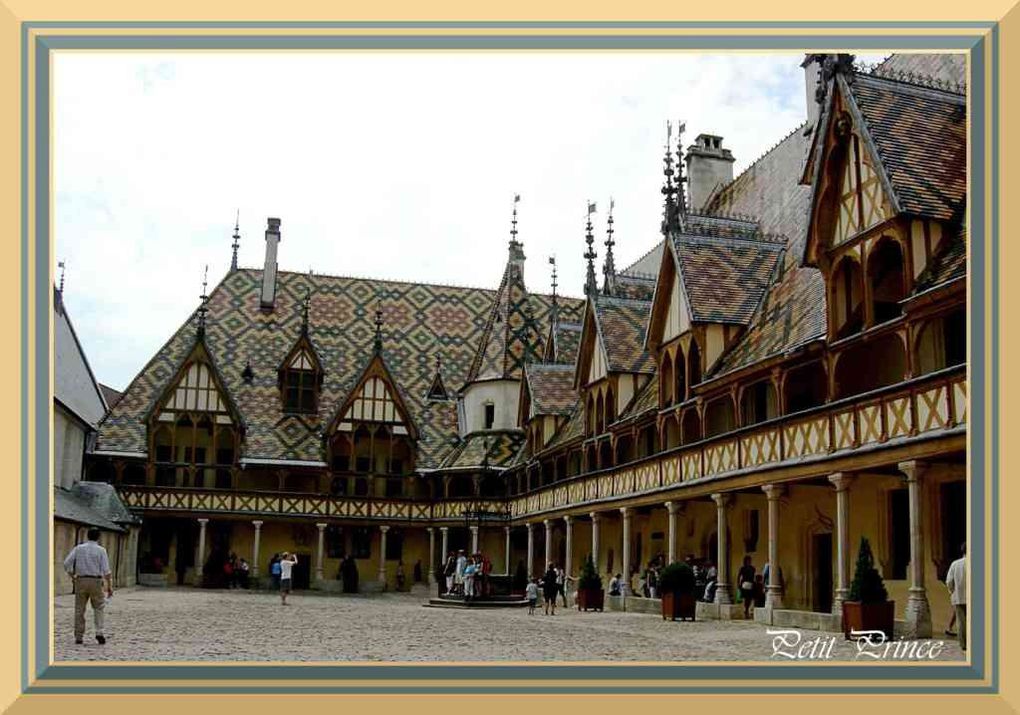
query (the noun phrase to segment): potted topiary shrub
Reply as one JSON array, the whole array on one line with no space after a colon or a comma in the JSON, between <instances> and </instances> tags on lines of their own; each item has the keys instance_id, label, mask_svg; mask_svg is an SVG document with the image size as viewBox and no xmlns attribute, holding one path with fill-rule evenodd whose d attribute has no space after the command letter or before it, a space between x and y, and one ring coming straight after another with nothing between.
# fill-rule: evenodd
<instances>
[{"instance_id":1,"label":"potted topiary shrub","mask_svg":"<svg viewBox=\"0 0 1020 715\"><path fill-rule=\"evenodd\" d=\"M676 620L695 620L696 602L695 574L691 566L683 562L675 562L665 567L660 575L659 586L663 619Z\"/></svg>"},{"instance_id":2,"label":"potted topiary shrub","mask_svg":"<svg viewBox=\"0 0 1020 715\"><path fill-rule=\"evenodd\" d=\"M882 578L874 564L874 558L868 539L862 536L854 577L852 582L848 600L843 603L843 624L845 637L850 640L852 631L880 631L884 633L887 640L892 640L894 631L895 602L890 600Z\"/></svg>"},{"instance_id":3,"label":"potted topiary shrub","mask_svg":"<svg viewBox=\"0 0 1020 715\"><path fill-rule=\"evenodd\" d=\"M591 555L589 554L585 562L578 580L578 586L576 598L578 610L593 610L604 611L604 591L601 577L598 575Z\"/></svg>"}]
</instances>

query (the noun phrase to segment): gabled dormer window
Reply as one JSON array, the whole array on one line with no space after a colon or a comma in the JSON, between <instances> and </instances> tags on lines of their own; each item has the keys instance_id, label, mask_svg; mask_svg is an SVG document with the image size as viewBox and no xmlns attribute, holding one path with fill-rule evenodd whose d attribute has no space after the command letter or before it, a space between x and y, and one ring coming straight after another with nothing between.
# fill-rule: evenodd
<instances>
[{"instance_id":1,"label":"gabled dormer window","mask_svg":"<svg viewBox=\"0 0 1020 715\"><path fill-rule=\"evenodd\" d=\"M307 354L301 351L284 370L283 385L285 411L290 412L315 413L317 409L318 395L318 383L317 374Z\"/></svg>"},{"instance_id":2,"label":"gabled dormer window","mask_svg":"<svg viewBox=\"0 0 1020 715\"><path fill-rule=\"evenodd\" d=\"M318 410L319 395L323 374L320 363L307 334L303 332L298 341L284 359L279 369L279 385L281 392L282 407L284 412L298 414L315 414Z\"/></svg>"}]
</instances>

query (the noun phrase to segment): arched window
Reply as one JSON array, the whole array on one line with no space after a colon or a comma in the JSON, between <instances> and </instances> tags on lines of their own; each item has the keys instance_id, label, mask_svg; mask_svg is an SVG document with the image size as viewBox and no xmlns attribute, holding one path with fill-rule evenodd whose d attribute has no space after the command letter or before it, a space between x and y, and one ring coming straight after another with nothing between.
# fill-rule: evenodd
<instances>
[{"instance_id":1,"label":"arched window","mask_svg":"<svg viewBox=\"0 0 1020 715\"><path fill-rule=\"evenodd\" d=\"M771 380L765 379L752 384L744 389L741 398L741 408L742 424L746 426L756 424L777 417L778 413L777 396Z\"/></svg>"},{"instance_id":2,"label":"arched window","mask_svg":"<svg viewBox=\"0 0 1020 715\"><path fill-rule=\"evenodd\" d=\"M680 403L686 400L686 389L687 385L684 353L682 349L678 347L675 358L674 383L674 403Z\"/></svg>"},{"instance_id":3,"label":"arched window","mask_svg":"<svg viewBox=\"0 0 1020 715\"><path fill-rule=\"evenodd\" d=\"M830 287L830 305L836 337L841 338L862 331L864 324L863 280L859 264L850 257L845 257L833 272Z\"/></svg>"},{"instance_id":4,"label":"arched window","mask_svg":"<svg viewBox=\"0 0 1020 715\"><path fill-rule=\"evenodd\" d=\"M902 339L898 334L889 334L875 340L853 346L839 355L835 370L835 387L837 399L863 393L902 381L906 371L906 357Z\"/></svg>"},{"instance_id":5,"label":"arched window","mask_svg":"<svg viewBox=\"0 0 1020 715\"><path fill-rule=\"evenodd\" d=\"M599 445L599 469L607 469L614 466L613 459L613 450L609 439L603 439Z\"/></svg>"},{"instance_id":6,"label":"arched window","mask_svg":"<svg viewBox=\"0 0 1020 715\"><path fill-rule=\"evenodd\" d=\"M633 441L629 435L621 435L617 440L616 445L615 464L619 465L633 461L635 457Z\"/></svg>"},{"instance_id":7,"label":"arched window","mask_svg":"<svg viewBox=\"0 0 1020 715\"><path fill-rule=\"evenodd\" d=\"M606 417L606 423L605 427L607 428L616 421L616 398L613 390L610 386L606 391L605 399L606 409L605 407Z\"/></svg>"},{"instance_id":8,"label":"arched window","mask_svg":"<svg viewBox=\"0 0 1020 715\"><path fill-rule=\"evenodd\" d=\"M650 456L658 451L657 438L657 433L654 425L650 425L641 430L639 441L639 449L638 456L643 457Z\"/></svg>"},{"instance_id":9,"label":"arched window","mask_svg":"<svg viewBox=\"0 0 1020 715\"><path fill-rule=\"evenodd\" d=\"M596 434L602 434L605 430L605 422L604 399L601 395L596 400L596 411L595 428Z\"/></svg>"},{"instance_id":10,"label":"arched window","mask_svg":"<svg viewBox=\"0 0 1020 715\"><path fill-rule=\"evenodd\" d=\"M596 417L595 400L593 394L589 393L587 402L586 417L586 431L589 436L595 435L596 430Z\"/></svg>"},{"instance_id":11,"label":"arched window","mask_svg":"<svg viewBox=\"0 0 1020 715\"><path fill-rule=\"evenodd\" d=\"M664 449L671 449L680 445L680 429L677 416L674 414L666 417L663 425L664 431Z\"/></svg>"},{"instance_id":12,"label":"arched window","mask_svg":"<svg viewBox=\"0 0 1020 715\"><path fill-rule=\"evenodd\" d=\"M292 413L315 413L317 409L319 379L315 361L305 350L299 350L290 359L281 372L284 411Z\"/></svg>"},{"instance_id":13,"label":"arched window","mask_svg":"<svg viewBox=\"0 0 1020 715\"><path fill-rule=\"evenodd\" d=\"M824 366L821 361L814 361L791 369L787 374L784 381L785 408L787 415L822 405L826 402L827 394L827 380Z\"/></svg>"},{"instance_id":14,"label":"arched window","mask_svg":"<svg viewBox=\"0 0 1020 715\"><path fill-rule=\"evenodd\" d=\"M903 314L900 302L906 297L905 282L905 262L901 246L898 241L886 238L881 240L872 250L868 259L868 278L871 291L872 308L874 323L879 324L895 318Z\"/></svg>"},{"instance_id":15,"label":"arched window","mask_svg":"<svg viewBox=\"0 0 1020 715\"><path fill-rule=\"evenodd\" d=\"M706 438L722 434L733 430L736 426L733 401L728 395L716 399L706 405L705 412L705 434Z\"/></svg>"},{"instance_id":16,"label":"arched window","mask_svg":"<svg viewBox=\"0 0 1020 715\"><path fill-rule=\"evenodd\" d=\"M925 324L917 338L916 358L918 373L922 375L955 365L963 364L966 360L966 312L961 308L943 316L934 318Z\"/></svg>"},{"instance_id":17,"label":"arched window","mask_svg":"<svg viewBox=\"0 0 1020 715\"><path fill-rule=\"evenodd\" d=\"M659 397L660 407L664 408L672 404L676 400L672 392L673 384L673 370L672 361L668 353L664 352L661 363L659 379Z\"/></svg>"},{"instance_id":18,"label":"arched window","mask_svg":"<svg viewBox=\"0 0 1020 715\"><path fill-rule=\"evenodd\" d=\"M687 384L690 389L696 385L701 382L702 378L700 349L696 341L692 341L689 350L687 357Z\"/></svg>"}]
</instances>

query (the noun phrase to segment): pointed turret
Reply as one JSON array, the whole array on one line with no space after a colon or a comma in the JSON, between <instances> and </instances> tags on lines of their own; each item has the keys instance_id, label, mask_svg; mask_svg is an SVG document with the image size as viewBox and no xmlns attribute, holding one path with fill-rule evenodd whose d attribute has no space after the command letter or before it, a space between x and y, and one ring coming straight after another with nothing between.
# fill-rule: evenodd
<instances>
[{"instance_id":1,"label":"pointed turret","mask_svg":"<svg viewBox=\"0 0 1020 715\"><path fill-rule=\"evenodd\" d=\"M208 310L207 280L208 274L208 264L205 268L202 287L202 293L200 297L201 301L198 311L197 336L198 340L204 339L206 327L206 318Z\"/></svg>"},{"instance_id":2,"label":"pointed turret","mask_svg":"<svg viewBox=\"0 0 1020 715\"><path fill-rule=\"evenodd\" d=\"M236 215L233 237L231 268L232 272L238 270L238 253L240 236L239 233L239 209Z\"/></svg>"},{"instance_id":3,"label":"pointed turret","mask_svg":"<svg viewBox=\"0 0 1020 715\"><path fill-rule=\"evenodd\" d=\"M613 199L610 199L610 207L607 222L607 238L604 244L606 247L606 253L603 268L604 281L603 288L604 295L612 296L616 296L616 273L613 249L615 242L613 238L614 230L613 226L614 222L613 213L615 203Z\"/></svg>"},{"instance_id":4,"label":"pointed turret","mask_svg":"<svg viewBox=\"0 0 1020 715\"><path fill-rule=\"evenodd\" d=\"M594 262L597 255L593 247L594 241L591 217L596 210L596 204L592 202L588 202L587 207L587 217L585 241L587 245L587 249L583 256L587 262L587 272L584 290L585 295L592 299L598 294L598 290Z\"/></svg>"},{"instance_id":5,"label":"pointed turret","mask_svg":"<svg viewBox=\"0 0 1020 715\"><path fill-rule=\"evenodd\" d=\"M555 326L559 321L559 306L557 288L558 288L556 260L554 256L550 256L548 260L552 266L551 293L551 323Z\"/></svg>"}]
</instances>

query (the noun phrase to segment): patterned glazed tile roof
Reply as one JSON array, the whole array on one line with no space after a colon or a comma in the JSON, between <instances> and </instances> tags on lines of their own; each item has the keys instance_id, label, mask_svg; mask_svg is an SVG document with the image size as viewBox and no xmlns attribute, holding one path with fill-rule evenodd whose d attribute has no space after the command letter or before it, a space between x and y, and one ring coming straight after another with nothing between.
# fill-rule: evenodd
<instances>
[{"instance_id":1,"label":"patterned glazed tile roof","mask_svg":"<svg viewBox=\"0 0 1020 715\"><path fill-rule=\"evenodd\" d=\"M554 436L543 451L547 451L566 444L583 439L584 432L584 408L578 403L574 408L568 420Z\"/></svg>"},{"instance_id":2,"label":"patterned glazed tile roof","mask_svg":"<svg viewBox=\"0 0 1020 715\"><path fill-rule=\"evenodd\" d=\"M917 280L915 292L921 292L950 281L957 279L966 275L967 265L967 250L965 229L961 229L957 234L944 239L944 246L929 266L927 266Z\"/></svg>"},{"instance_id":3,"label":"patterned glazed tile roof","mask_svg":"<svg viewBox=\"0 0 1020 715\"><path fill-rule=\"evenodd\" d=\"M562 364L575 365L582 329L582 324L558 322L553 326L552 337L555 356L555 361Z\"/></svg>"},{"instance_id":4,"label":"patterned glazed tile roof","mask_svg":"<svg viewBox=\"0 0 1020 715\"><path fill-rule=\"evenodd\" d=\"M608 370L613 371L636 373L652 373L655 369L655 363L644 347L647 324L652 302L609 297L600 295L595 300L596 325L608 358Z\"/></svg>"},{"instance_id":5,"label":"patterned glazed tile roof","mask_svg":"<svg viewBox=\"0 0 1020 715\"><path fill-rule=\"evenodd\" d=\"M678 268L682 276L693 320L704 322L747 324L759 303L782 253L782 245L773 242L756 240L706 238L680 235L673 239Z\"/></svg>"},{"instance_id":6,"label":"patterned glazed tile roof","mask_svg":"<svg viewBox=\"0 0 1020 715\"><path fill-rule=\"evenodd\" d=\"M495 431L477 432L469 434L447 458L442 465L442 469L477 469L485 467L486 455L488 455L487 465L492 468L504 468L511 465L525 440L524 432L516 431Z\"/></svg>"},{"instance_id":7,"label":"patterned glazed tile roof","mask_svg":"<svg viewBox=\"0 0 1020 715\"><path fill-rule=\"evenodd\" d=\"M244 269L229 273L209 296L206 342L227 391L247 428L240 456L251 458L323 461L323 442L319 435L338 403L347 395L372 352L374 310L378 306L383 312L383 355L419 431L417 465L422 468L435 468L455 445L458 433L456 401L426 401L425 395L435 373L434 362L437 350L442 360L442 377L447 386L464 384L491 314L496 296L492 290L285 272L279 273L275 311L266 315L259 310L262 270ZM196 320L194 314L143 368L101 424L97 445L98 450L146 453L146 416L195 342ZM311 291L309 335L325 371L317 415L284 414L277 384L277 368L300 335L300 304L306 287ZM545 296L530 296L538 324L547 325L549 299ZM249 358L255 373L252 385L246 385L240 376ZM560 304L575 312L581 301L560 298Z\"/></svg>"},{"instance_id":8,"label":"patterned glazed tile roof","mask_svg":"<svg viewBox=\"0 0 1020 715\"><path fill-rule=\"evenodd\" d=\"M541 358L551 307L551 296L528 294L525 286L522 265L510 259L507 264L484 328L484 332L468 373L468 381L502 378L519 379L525 361ZM560 320L577 321L582 301L560 298L559 303Z\"/></svg>"},{"instance_id":9,"label":"patterned glazed tile roof","mask_svg":"<svg viewBox=\"0 0 1020 715\"><path fill-rule=\"evenodd\" d=\"M866 75L856 75L848 86L854 102L859 109L901 209L906 213L944 220L962 220L966 195L966 99L962 95Z\"/></svg>"},{"instance_id":10,"label":"patterned glazed tile roof","mask_svg":"<svg viewBox=\"0 0 1020 715\"><path fill-rule=\"evenodd\" d=\"M524 367L534 415L569 415L577 402L578 397L573 387L574 366L566 364L532 363Z\"/></svg>"},{"instance_id":11,"label":"patterned glazed tile roof","mask_svg":"<svg viewBox=\"0 0 1020 715\"><path fill-rule=\"evenodd\" d=\"M623 274L616 275L616 297L627 298L635 300L651 301L654 295L656 280L656 276L643 276Z\"/></svg>"}]
</instances>

